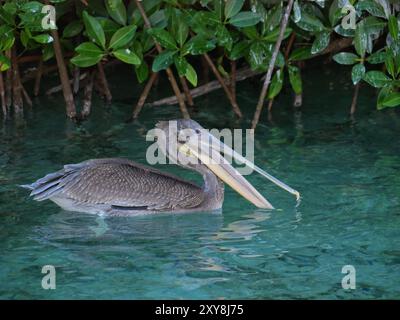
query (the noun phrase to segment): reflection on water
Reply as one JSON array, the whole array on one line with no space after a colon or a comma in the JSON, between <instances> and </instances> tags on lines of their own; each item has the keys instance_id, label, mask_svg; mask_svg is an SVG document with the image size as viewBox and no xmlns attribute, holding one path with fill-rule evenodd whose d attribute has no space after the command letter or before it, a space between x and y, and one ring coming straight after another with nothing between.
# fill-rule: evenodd
<instances>
[{"instance_id":1,"label":"reflection on water","mask_svg":"<svg viewBox=\"0 0 400 320\"><path fill-rule=\"evenodd\" d=\"M125 157L143 163L147 144L144 137L157 121L178 118L177 107L145 108L139 121L124 123L130 112L133 99L130 78L113 88L114 103L107 109L99 99L94 101L94 115L89 121L76 125L64 118L62 98L37 100L33 111L28 111L25 117L0 123L0 298L12 299L107 298L132 299L157 298L259 298L400 298L400 241L399 237L400 217L400 146L398 142L400 124L398 112L376 112L370 92L363 92L355 119L348 119L347 112L352 93L338 72L335 81L328 77L314 78L313 74L305 74L305 97L302 111L294 111L290 108L292 96L288 93L277 99L269 123L265 114L255 135L255 163L300 191L302 195L301 204L255 173L247 178L278 209L272 211L256 209L227 187L223 213L168 214L133 217L106 217L62 211L51 202L34 202L16 185L30 182L66 164L101 157ZM222 91L195 102L199 110L194 115L195 119L208 128L248 128L259 89L252 84L243 82L237 98L245 114L245 120L239 121L232 116ZM57 273L57 289L51 292L41 289L41 267L47 264L55 265ZM342 266L353 264L357 271L357 290L347 292L341 288ZM160 168L200 183L202 179L193 172L169 165ZM332 91L327 90L328 81L338 84ZM324 92L325 96L315 96L319 92Z\"/></svg>"}]
</instances>

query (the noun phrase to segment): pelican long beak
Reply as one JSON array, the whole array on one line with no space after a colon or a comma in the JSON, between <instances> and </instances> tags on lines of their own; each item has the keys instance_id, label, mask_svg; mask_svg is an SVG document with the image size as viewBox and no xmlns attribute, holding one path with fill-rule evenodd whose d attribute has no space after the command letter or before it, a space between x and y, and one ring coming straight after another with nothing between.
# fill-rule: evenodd
<instances>
[{"instance_id":1,"label":"pelican long beak","mask_svg":"<svg viewBox=\"0 0 400 320\"><path fill-rule=\"evenodd\" d=\"M180 151L187 154L195 157L208 167L212 172L246 199L256 206L260 208L273 209L273 207L250 183L232 166L228 162L219 152L202 144L198 145L194 145L189 142L187 142L179 148Z\"/></svg>"},{"instance_id":2,"label":"pelican long beak","mask_svg":"<svg viewBox=\"0 0 400 320\"><path fill-rule=\"evenodd\" d=\"M220 154L223 152L239 162L248 166L272 182L288 192L296 196L296 200L299 201L300 197L300 193L296 190L290 187L278 179L274 177L248 160L212 135L207 132L206 139L195 140L195 142L190 140L182 146L180 147L180 151L190 154L198 159L210 169L215 174L222 180L249 201L259 208L273 209L273 206Z\"/></svg>"},{"instance_id":3,"label":"pelican long beak","mask_svg":"<svg viewBox=\"0 0 400 320\"><path fill-rule=\"evenodd\" d=\"M241 163L244 164L253 169L261 175L269 180L281 188L294 195L299 202L301 196L299 192L265 171L235 151L227 145L223 143L212 135L208 134L210 142L205 142L207 141L200 140L200 142L204 147L209 146L213 149L220 153L223 152L236 160Z\"/></svg>"}]
</instances>

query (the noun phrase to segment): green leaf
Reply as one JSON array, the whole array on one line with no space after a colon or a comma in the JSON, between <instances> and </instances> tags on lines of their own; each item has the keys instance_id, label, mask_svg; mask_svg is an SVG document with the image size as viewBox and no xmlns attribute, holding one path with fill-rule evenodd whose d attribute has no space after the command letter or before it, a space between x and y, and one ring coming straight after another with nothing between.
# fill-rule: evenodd
<instances>
[{"instance_id":1,"label":"green leaf","mask_svg":"<svg viewBox=\"0 0 400 320\"><path fill-rule=\"evenodd\" d=\"M91 42L85 42L81 44L74 50L80 54L82 54L85 56L95 56L102 55L103 53L102 48L101 50L98 46Z\"/></svg>"},{"instance_id":2,"label":"green leaf","mask_svg":"<svg viewBox=\"0 0 400 320\"><path fill-rule=\"evenodd\" d=\"M189 29L188 26L183 20L179 19L179 21L176 36L177 43L178 43L180 47L182 47L186 41L189 33Z\"/></svg>"},{"instance_id":3,"label":"green leaf","mask_svg":"<svg viewBox=\"0 0 400 320\"><path fill-rule=\"evenodd\" d=\"M365 30L364 25L359 23L357 26L355 33L354 42L354 46L355 48L357 53L362 57L364 57L366 52L368 39L368 35Z\"/></svg>"},{"instance_id":4,"label":"green leaf","mask_svg":"<svg viewBox=\"0 0 400 320\"><path fill-rule=\"evenodd\" d=\"M143 51L144 53L144 49L141 42L137 39L132 45L131 47L139 58L142 62L144 58Z\"/></svg>"},{"instance_id":5,"label":"green leaf","mask_svg":"<svg viewBox=\"0 0 400 320\"><path fill-rule=\"evenodd\" d=\"M20 35L20 40L23 46L26 48L28 44L30 38L29 34L25 30L21 30Z\"/></svg>"},{"instance_id":6,"label":"green leaf","mask_svg":"<svg viewBox=\"0 0 400 320\"><path fill-rule=\"evenodd\" d=\"M175 41L171 34L165 30L160 28L152 28L148 30L148 33L163 47L167 49L173 50L177 49L177 46Z\"/></svg>"},{"instance_id":7,"label":"green leaf","mask_svg":"<svg viewBox=\"0 0 400 320\"><path fill-rule=\"evenodd\" d=\"M230 33L225 26L221 24L222 25L218 25L216 34L217 36L218 45L219 45L226 48L229 52L232 48L233 43L233 39Z\"/></svg>"},{"instance_id":8,"label":"green leaf","mask_svg":"<svg viewBox=\"0 0 400 320\"><path fill-rule=\"evenodd\" d=\"M79 67L89 67L95 65L102 59L103 55L101 54L100 54L96 56L80 54L76 55L78 56L73 57L70 61L75 65Z\"/></svg>"},{"instance_id":9,"label":"green leaf","mask_svg":"<svg viewBox=\"0 0 400 320\"><path fill-rule=\"evenodd\" d=\"M379 18L369 16L365 18L361 21L358 23L364 24L365 30L366 30L368 34L378 34L387 26L387 22L381 19L377 19Z\"/></svg>"},{"instance_id":10,"label":"green leaf","mask_svg":"<svg viewBox=\"0 0 400 320\"><path fill-rule=\"evenodd\" d=\"M10 68L11 64L11 63L10 59L5 56L1 54L0 55L0 72L2 72Z\"/></svg>"},{"instance_id":11,"label":"green leaf","mask_svg":"<svg viewBox=\"0 0 400 320\"><path fill-rule=\"evenodd\" d=\"M125 6L122 0L106 0L105 2L107 11L111 18L121 25L125 25L127 20L127 16Z\"/></svg>"},{"instance_id":12,"label":"green leaf","mask_svg":"<svg viewBox=\"0 0 400 320\"><path fill-rule=\"evenodd\" d=\"M148 77L149 71L148 65L143 61L142 62L139 66L135 66L135 72L139 83L143 83Z\"/></svg>"},{"instance_id":13,"label":"green leaf","mask_svg":"<svg viewBox=\"0 0 400 320\"><path fill-rule=\"evenodd\" d=\"M15 15L17 13L19 4L17 5L17 1L10 1L8 2L2 1L5 2L3 6L4 11L5 11L11 15Z\"/></svg>"},{"instance_id":14,"label":"green leaf","mask_svg":"<svg viewBox=\"0 0 400 320\"><path fill-rule=\"evenodd\" d=\"M167 20L165 14L165 10L163 9L155 12L151 15L150 15L149 19L150 23L153 28L165 28L167 25Z\"/></svg>"},{"instance_id":15,"label":"green leaf","mask_svg":"<svg viewBox=\"0 0 400 320\"><path fill-rule=\"evenodd\" d=\"M1 36L0 41L0 51L5 51L11 48L14 44L15 40L14 33L13 29L9 26L5 25L1 25L3 26L0 26L0 32Z\"/></svg>"},{"instance_id":16,"label":"green leaf","mask_svg":"<svg viewBox=\"0 0 400 320\"><path fill-rule=\"evenodd\" d=\"M30 1L25 3L24 3L21 8L22 11L28 12L34 14L41 13L41 12L43 5L42 3L35 1Z\"/></svg>"},{"instance_id":17,"label":"green leaf","mask_svg":"<svg viewBox=\"0 0 400 320\"><path fill-rule=\"evenodd\" d=\"M376 88L381 88L389 84L391 80L382 72L380 71L369 71L364 75L363 80L365 81L372 86Z\"/></svg>"},{"instance_id":18,"label":"green leaf","mask_svg":"<svg viewBox=\"0 0 400 320\"><path fill-rule=\"evenodd\" d=\"M243 40L245 41L241 41L235 44L232 49L229 53L228 55L231 60L237 60L245 55L249 45L248 42L248 41Z\"/></svg>"},{"instance_id":19,"label":"green leaf","mask_svg":"<svg viewBox=\"0 0 400 320\"><path fill-rule=\"evenodd\" d=\"M301 94L302 92L302 80L301 76L300 69L296 66L289 65L288 67L290 84L291 84L292 87L294 92L297 94Z\"/></svg>"},{"instance_id":20,"label":"green leaf","mask_svg":"<svg viewBox=\"0 0 400 320\"><path fill-rule=\"evenodd\" d=\"M301 8L298 1L299 0L295 0L293 6L293 20L296 24L297 23L301 20Z\"/></svg>"},{"instance_id":21,"label":"green leaf","mask_svg":"<svg viewBox=\"0 0 400 320\"><path fill-rule=\"evenodd\" d=\"M141 60L140 59L134 52L127 48L125 49L119 49L111 53L118 59L128 64L140 65L141 64Z\"/></svg>"},{"instance_id":22,"label":"green leaf","mask_svg":"<svg viewBox=\"0 0 400 320\"><path fill-rule=\"evenodd\" d=\"M109 44L109 48L114 49L118 49L123 47L129 44L132 40L135 34L137 27L133 25L123 27L116 31L112 37Z\"/></svg>"},{"instance_id":23,"label":"green leaf","mask_svg":"<svg viewBox=\"0 0 400 320\"><path fill-rule=\"evenodd\" d=\"M48 34L41 34L39 35L33 36L32 39L39 43L44 44L52 43L53 42L53 38Z\"/></svg>"},{"instance_id":24,"label":"green leaf","mask_svg":"<svg viewBox=\"0 0 400 320\"><path fill-rule=\"evenodd\" d=\"M352 69L352 80L354 85L355 85L360 81L362 80L364 76L366 71L365 66L361 63L354 65Z\"/></svg>"},{"instance_id":25,"label":"green leaf","mask_svg":"<svg viewBox=\"0 0 400 320\"><path fill-rule=\"evenodd\" d=\"M197 35L189 40L183 47L182 50L182 54L185 55L189 53L192 55L198 55L203 54L214 49L215 45L213 41L208 40L208 39L201 35Z\"/></svg>"},{"instance_id":26,"label":"green leaf","mask_svg":"<svg viewBox=\"0 0 400 320\"><path fill-rule=\"evenodd\" d=\"M357 52L361 57L364 57L366 52L371 53L373 49L373 42L379 35L386 26L386 22L371 16L365 18L357 24L357 27L355 32L354 41L354 45Z\"/></svg>"},{"instance_id":27,"label":"green leaf","mask_svg":"<svg viewBox=\"0 0 400 320\"><path fill-rule=\"evenodd\" d=\"M187 60L184 57L176 55L174 59L175 65L177 69L179 76L185 76L186 72L187 72L188 64Z\"/></svg>"},{"instance_id":28,"label":"green leaf","mask_svg":"<svg viewBox=\"0 0 400 320\"><path fill-rule=\"evenodd\" d=\"M198 13L197 11L192 20L190 21L192 29L197 33L199 33L202 29L203 31L207 28L204 28L208 26L214 27L222 23L215 12L199 11Z\"/></svg>"},{"instance_id":29,"label":"green leaf","mask_svg":"<svg viewBox=\"0 0 400 320\"><path fill-rule=\"evenodd\" d=\"M188 63L187 70L185 76L188 81L195 87L197 86L198 78L197 79L197 74L194 68Z\"/></svg>"},{"instance_id":30,"label":"green leaf","mask_svg":"<svg viewBox=\"0 0 400 320\"><path fill-rule=\"evenodd\" d=\"M293 50L289 58L290 61L299 61L306 60L312 57L311 50L311 48L307 47L302 47Z\"/></svg>"},{"instance_id":31,"label":"green leaf","mask_svg":"<svg viewBox=\"0 0 400 320\"><path fill-rule=\"evenodd\" d=\"M267 68L267 64L269 56L269 54L265 46L260 42L255 42L250 46L249 55L249 61L250 65L253 70L264 70Z\"/></svg>"},{"instance_id":32,"label":"green leaf","mask_svg":"<svg viewBox=\"0 0 400 320\"><path fill-rule=\"evenodd\" d=\"M114 33L120 28L120 25L113 21L113 20L106 18L97 18L97 22L98 20L104 32L106 39L107 39L111 38Z\"/></svg>"},{"instance_id":33,"label":"green leaf","mask_svg":"<svg viewBox=\"0 0 400 320\"><path fill-rule=\"evenodd\" d=\"M304 10L302 10L301 14L301 18L296 24L302 29L306 31L313 32L320 32L324 30L325 28L323 24L318 18L317 16L309 14L309 13Z\"/></svg>"},{"instance_id":34,"label":"green leaf","mask_svg":"<svg viewBox=\"0 0 400 320\"><path fill-rule=\"evenodd\" d=\"M352 65L356 63L359 58L356 54L348 52L342 52L333 56L333 60L340 64L345 65Z\"/></svg>"},{"instance_id":35,"label":"green leaf","mask_svg":"<svg viewBox=\"0 0 400 320\"><path fill-rule=\"evenodd\" d=\"M268 32L278 27L280 24L282 17L283 14L282 9L282 3L284 2L280 2L267 12L267 16L264 23L264 29ZM294 5L294 10L296 9Z\"/></svg>"},{"instance_id":36,"label":"green leaf","mask_svg":"<svg viewBox=\"0 0 400 320\"><path fill-rule=\"evenodd\" d=\"M276 59L275 65L276 67L283 68L285 65L285 58L283 54L279 51ZM270 60L272 58L272 54L271 51L268 51L268 59Z\"/></svg>"},{"instance_id":37,"label":"green leaf","mask_svg":"<svg viewBox=\"0 0 400 320\"><path fill-rule=\"evenodd\" d=\"M400 105L400 94L399 92L396 92L386 95L382 101L382 106L385 107L396 107Z\"/></svg>"},{"instance_id":38,"label":"green leaf","mask_svg":"<svg viewBox=\"0 0 400 320\"><path fill-rule=\"evenodd\" d=\"M386 58L386 53L384 50L380 50L372 54L366 59L368 63L373 64L380 64L385 62Z\"/></svg>"},{"instance_id":39,"label":"green leaf","mask_svg":"<svg viewBox=\"0 0 400 320\"><path fill-rule=\"evenodd\" d=\"M258 32L256 27L254 26L249 26L251 27L246 27L240 30L245 34L246 38L247 37L251 40L257 40L261 37L260 36Z\"/></svg>"},{"instance_id":40,"label":"green leaf","mask_svg":"<svg viewBox=\"0 0 400 320\"><path fill-rule=\"evenodd\" d=\"M3 20L6 24L10 26L14 25L14 15L6 11L4 8L0 7L0 21Z\"/></svg>"},{"instance_id":41,"label":"green leaf","mask_svg":"<svg viewBox=\"0 0 400 320\"><path fill-rule=\"evenodd\" d=\"M340 0L334 0L331 5L329 9L329 19L331 26L335 26L339 20L343 15L341 12L342 10L342 6L339 5Z\"/></svg>"},{"instance_id":42,"label":"green leaf","mask_svg":"<svg viewBox=\"0 0 400 320\"><path fill-rule=\"evenodd\" d=\"M268 95L268 99L272 99L276 97L280 92L282 90L283 84L284 73L283 70L279 69L280 70L277 70L271 82L269 89Z\"/></svg>"},{"instance_id":43,"label":"green leaf","mask_svg":"<svg viewBox=\"0 0 400 320\"><path fill-rule=\"evenodd\" d=\"M176 53L176 51L169 50L165 50L156 57L153 62L152 68L153 72L159 72L159 71L167 69L174 61L174 57Z\"/></svg>"},{"instance_id":44,"label":"green leaf","mask_svg":"<svg viewBox=\"0 0 400 320\"><path fill-rule=\"evenodd\" d=\"M82 22L80 20L76 20L70 23L64 28L63 35L64 38L70 38L75 36L82 32L83 28Z\"/></svg>"},{"instance_id":45,"label":"green leaf","mask_svg":"<svg viewBox=\"0 0 400 320\"><path fill-rule=\"evenodd\" d=\"M395 66L394 58L390 51L389 51L387 55L386 54L385 65L387 70L390 75L394 78L396 77L396 73Z\"/></svg>"},{"instance_id":46,"label":"green leaf","mask_svg":"<svg viewBox=\"0 0 400 320\"><path fill-rule=\"evenodd\" d=\"M229 23L236 27L241 27L241 28L255 25L261 20L261 16L257 13L256 13L249 11L244 11L239 13L233 17L229 20Z\"/></svg>"},{"instance_id":47,"label":"green leaf","mask_svg":"<svg viewBox=\"0 0 400 320\"><path fill-rule=\"evenodd\" d=\"M213 0L214 9L214 13L215 13L219 20L220 21L222 20L223 8L223 1L225 0Z\"/></svg>"},{"instance_id":48,"label":"green leaf","mask_svg":"<svg viewBox=\"0 0 400 320\"><path fill-rule=\"evenodd\" d=\"M314 41L312 46L311 51L312 54L316 54L323 51L325 49L326 49L329 44L330 40L330 32L321 32L319 33L318 33Z\"/></svg>"},{"instance_id":49,"label":"green leaf","mask_svg":"<svg viewBox=\"0 0 400 320\"><path fill-rule=\"evenodd\" d=\"M387 107L383 106L383 102L386 98L389 95L393 93L393 89L391 86L387 86L382 88L379 90L377 101L377 108L378 110L382 110L383 109Z\"/></svg>"},{"instance_id":50,"label":"green leaf","mask_svg":"<svg viewBox=\"0 0 400 320\"><path fill-rule=\"evenodd\" d=\"M47 61L51 59L54 55L54 50L53 45L44 45L42 51L42 57L43 61Z\"/></svg>"},{"instance_id":51,"label":"green leaf","mask_svg":"<svg viewBox=\"0 0 400 320\"><path fill-rule=\"evenodd\" d=\"M398 21L396 17L396 16L391 15L389 18L389 29L390 35L391 35L393 39L398 39L399 34L399 30Z\"/></svg>"},{"instance_id":52,"label":"green leaf","mask_svg":"<svg viewBox=\"0 0 400 320\"><path fill-rule=\"evenodd\" d=\"M228 19L234 16L239 13L239 12L243 6L244 2L244 0L227 0L225 3L225 10L224 8L225 19Z\"/></svg>"},{"instance_id":53,"label":"green leaf","mask_svg":"<svg viewBox=\"0 0 400 320\"><path fill-rule=\"evenodd\" d=\"M364 0L362 1L358 1L357 5L356 6L357 11L366 11L372 15L377 17L386 18L386 15L384 9L381 4L377 3L379 2L375 0Z\"/></svg>"},{"instance_id":54,"label":"green leaf","mask_svg":"<svg viewBox=\"0 0 400 320\"><path fill-rule=\"evenodd\" d=\"M279 36L280 30L281 29L277 28L267 33L263 38L264 40L268 42L275 43L277 40ZM284 34L283 40L287 38L292 32L292 29L288 27L285 31Z\"/></svg>"},{"instance_id":55,"label":"green leaf","mask_svg":"<svg viewBox=\"0 0 400 320\"><path fill-rule=\"evenodd\" d=\"M86 30L91 41L95 42L99 45L104 49L105 49L105 36L104 31L100 23L95 18L91 16L85 11L83 11L83 19L85 26Z\"/></svg>"}]
</instances>

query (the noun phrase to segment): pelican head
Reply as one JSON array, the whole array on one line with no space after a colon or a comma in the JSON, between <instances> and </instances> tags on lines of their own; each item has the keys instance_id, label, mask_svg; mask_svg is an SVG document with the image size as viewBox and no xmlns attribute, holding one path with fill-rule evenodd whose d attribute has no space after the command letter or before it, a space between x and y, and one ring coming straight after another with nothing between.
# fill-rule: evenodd
<instances>
[{"instance_id":1,"label":"pelican head","mask_svg":"<svg viewBox=\"0 0 400 320\"><path fill-rule=\"evenodd\" d=\"M195 121L190 119L178 119L180 120L161 121L156 124L156 129L161 130L156 133L158 147L172 162L184 167L201 172L205 170L209 170L220 179L231 187L242 196L259 208L273 209L273 206L233 167L221 153L228 154L230 159L234 159L240 163L247 165L263 176L287 191L295 195L298 200L300 196L298 192L272 176L236 152L231 148L219 140Z\"/></svg>"}]
</instances>

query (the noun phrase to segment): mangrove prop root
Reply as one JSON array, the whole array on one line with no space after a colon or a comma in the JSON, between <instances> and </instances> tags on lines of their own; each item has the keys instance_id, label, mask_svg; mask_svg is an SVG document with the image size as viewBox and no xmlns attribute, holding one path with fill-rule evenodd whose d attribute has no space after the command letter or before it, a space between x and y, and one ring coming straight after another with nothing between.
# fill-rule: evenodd
<instances>
[{"instance_id":1,"label":"mangrove prop root","mask_svg":"<svg viewBox=\"0 0 400 320\"><path fill-rule=\"evenodd\" d=\"M25 73L21 80L22 83L25 83L33 79L37 80L36 79L38 75L39 71L37 68L36 68ZM58 66L56 65L47 66L43 65L42 67L41 76L47 75L54 72L58 71Z\"/></svg>"},{"instance_id":2,"label":"mangrove prop root","mask_svg":"<svg viewBox=\"0 0 400 320\"><path fill-rule=\"evenodd\" d=\"M9 112L12 102L12 66L7 70L6 75L5 86L6 102L7 112ZM9 48L6 52L6 54L7 58L11 60L11 51Z\"/></svg>"},{"instance_id":3,"label":"mangrove prop root","mask_svg":"<svg viewBox=\"0 0 400 320\"><path fill-rule=\"evenodd\" d=\"M93 70L89 72L88 80L85 87L84 98L82 110L81 114L81 118L85 118L88 117L91 111L92 99L93 86L96 72L97 71Z\"/></svg>"},{"instance_id":4,"label":"mangrove prop root","mask_svg":"<svg viewBox=\"0 0 400 320\"><path fill-rule=\"evenodd\" d=\"M351 106L350 110L350 114L353 115L355 114L357 105L358 97L359 96L360 82L355 85L353 97Z\"/></svg>"},{"instance_id":5,"label":"mangrove prop root","mask_svg":"<svg viewBox=\"0 0 400 320\"><path fill-rule=\"evenodd\" d=\"M183 98L171 68L167 68L166 71L169 80L171 84L173 90L178 100L180 110L184 118L190 118L190 116ZM142 17L146 28L151 28L151 24L145 12L140 0L135 0L136 5L139 10ZM158 42L154 40L157 51L160 53L162 52L162 48Z\"/></svg>"},{"instance_id":6,"label":"mangrove prop root","mask_svg":"<svg viewBox=\"0 0 400 320\"><path fill-rule=\"evenodd\" d=\"M4 85L3 74L4 73L0 72L0 95L1 103L3 114L5 117L7 114L7 109L5 95L5 90Z\"/></svg>"},{"instance_id":7,"label":"mangrove prop root","mask_svg":"<svg viewBox=\"0 0 400 320\"><path fill-rule=\"evenodd\" d=\"M30 97L25 88L20 81L20 78L19 81L19 85L20 83L22 93L25 100L29 107L32 107L33 105L32 101Z\"/></svg>"},{"instance_id":8,"label":"mangrove prop root","mask_svg":"<svg viewBox=\"0 0 400 320\"><path fill-rule=\"evenodd\" d=\"M203 81L204 83L208 83L209 81L209 69L208 64L204 56L201 56L201 64L203 72Z\"/></svg>"},{"instance_id":9,"label":"mangrove prop root","mask_svg":"<svg viewBox=\"0 0 400 320\"><path fill-rule=\"evenodd\" d=\"M42 58L44 56L40 55L30 55L26 56L21 56L17 58L18 63L20 64L34 62L39 62ZM68 52L64 53L64 57L67 58L71 57L76 53L72 51L73 52Z\"/></svg>"},{"instance_id":10,"label":"mangrove prop root","mask_svg":"<svg viewBox=\"0 0 400 320\"><path fill-rule=\"evenodd\" d=\"M55 93L59 92L63 90L63 85L61 84L56 86L55 86L49 89L44 93L47 95L51 95ZM88 74L87 72L82 74L81 73L79 80L80 78L80 81L84 80L87 76ZM73 81L73 79L72 79L70 80L69 81L70 86L71 85Z\"/></svg>"},{"instance_id":11,"label":"mangrove prop root","mask_svg":"<svg viewBox=\"0 0 400 320\"><path fill-rule=\"evenodd\" d=\"M80 68L76 66L73 69L73 85L72 83L73 90L73 94L75 95L79 92L80 82Z\"/></svg>"},{"instance_id":12,"label":"mangrove prop root","mask_svg":"<svg viewBox=\"0 0 400 320\"><path fill-rule=\"evenodd\" d=\"M214 80L210 82L203 85L190 90L190 93L193 98L201 96L221 88L221 84L218 80ZM251 69L246 67L237 71L236 76L236 82L241 81L254 76L261 73L257 71L252 71ZM172 105L179 103L175 95L170 97L164 98L148 104L151 106ZM225 78L224 82L226 85L230 85L230 80Z\"/></svg>"},{"instance_id":13,"label":"mangrove prop root","mask_svg":"<svg viewBox=\"0 0 400 320\"><path fill-rule=\"evenodd\" d=\"M43 61L44 60L40 59L37 69L36 75L35 77L34 92L34 96L38 96L40 91L40 86L43 73Z\"/></svg>"},{"instance_id":14,"label":"mangrove prop root","mask_svg":"<svg viewBox=\"0 0 400 320\"><path fill-rule=\"evenodd\" d=\"M183 76L181 76L180 79L181 84L184 92L185 98L189 106L192 107L194 106L194 104L192 96L191 96L189 87L185 77Z\"/></svg>"},{"instance_id":15,"label":"mangrove prop root","mask_svg":"<svg viewBox=\"0 0 400 320\"><path fill-rule=\"evenodd\" d=\"M235 60L230 60L231 70L230 78L231 76L230 83L230 87L233 98L235 101L236 102L237 102L236 97L236 79L237 65Z\"/></svg>"},{"instance_id":16,"label":"mangrove prop root","mask_svg":"<svg viewBox=\"0 0 400 320\"><path fill-rule=\"evenodd\" d=\"M293 46L294 42L296 38L296 36L295 32L292 32L291 36L290 37L287 45L286 48L284 58L285 56L285 61L287 62L289 58L289 56L291 52L291 50Z\"/></svg>"},{"instance_id":17,"label":"mangrove prop root","mask_svg":"<svg viewBox=\"0 0 400 320\"><path fill-rule=\"evenodd\" d=\"M331 42L325 50L315 55L316 56L324 55L326 54L335 53L342 50L352 46L353 40L352 38L341 38Z\"/></svg>"},{"instance_id":18,"label":"mangrove prop root","mask_svg":"<svg viewBox=\"0 0 400 320\"><path fill-rule=\"evenodd\" d=\"M271 112L272 110L273 105L274 101L274 98L271 98L268 103L268 112Z\"/></svg>"},{"instance_id":19,"label":"mangrove prop root","mask_svg":"<svg viewBox=\"0 0 400 320\"><path fill-rule=\"evenodd\" d=\"M103 89L103 93L106 99L107 103L110 103L112 99L112 96L105 73L103 65L100 63L97 64L98 73L98 77L101 85Z\"/></svg>"},{"instance_id":20,"label":"mangrove prop root","mask_svg":"<svg viewBox=\"0 0 400 320\"><path fill-rule=\"evenodd\" d=\"M296 94L294 98L293 106L297 108L301 107L302 105L303 97L301 92L300 94Z\"/></svg>"},{"instance_id":21,"label":"mangrove prop root","mask_svg":"<svg viewBox=\"0 0 400 320\"><path fill-rule=\"evenodd\" d=\"M15 45L12 49L11 53L12 75L12 87L13 97L12 101L15 113L18 114L23 112L23 107L22 92L19 80L19 71L18 64L16 56L16 52Z\"/></svg>"},{"instance_id":22,"label":"mangrove prop root","mask_svg":"<svg viewBox=\"0 0 400 320\"><path fill-rule=\"evenodd\" d=\"M71 88L70 83L61 48L58 32L57 30L51 30L51 34L53 38L53 46L56 58L61 83L64 99L66 103L66 113L68 117L72 119L76 117L76 109L73 94Z\"/></svg>"},{"instance_id":23,"label":"mangrove prop root","mask_svg":"<svg viewBox=\"0 0 400 320\"><path fill-rule=\"evenodd\" d=\"M137 118L144 104L153 85L158 77L158 73L151 73L150 77L146 84L144 89L136 105L133 110L132 114L132 118L135 119Z\"/></svg>"},{"instance_id":24,"label":"mangrove prop root","mask_svg":"<svg viewBox=\"0 0 400 320\"><path fill-rule=\"evenodd\" d=\"M203 56L214 74L220 83L226 94L232 106L234 112L239 118L243 117L240 109L238 105L233 97L232 93L226 84L225 81L221 75L213 62L210 57L206 52Z\"/></svg>"},{"instance_id":25,"label":"mangrove prop root","mask_svg":"<svg viewBox=\"0 0 400 320\"><path fill-rule=\"evenodd\" d=\"M294 0L289 0L281 23L279 35L277 40L275 46L269 65L265 80L261 91L259 99L253 119L251 127L255 129L258 123L264 103L264 102L268 89L270 83L276 60L284 35L288 22L289 18L293 5Z\"/></svg>"}]
</instances>

